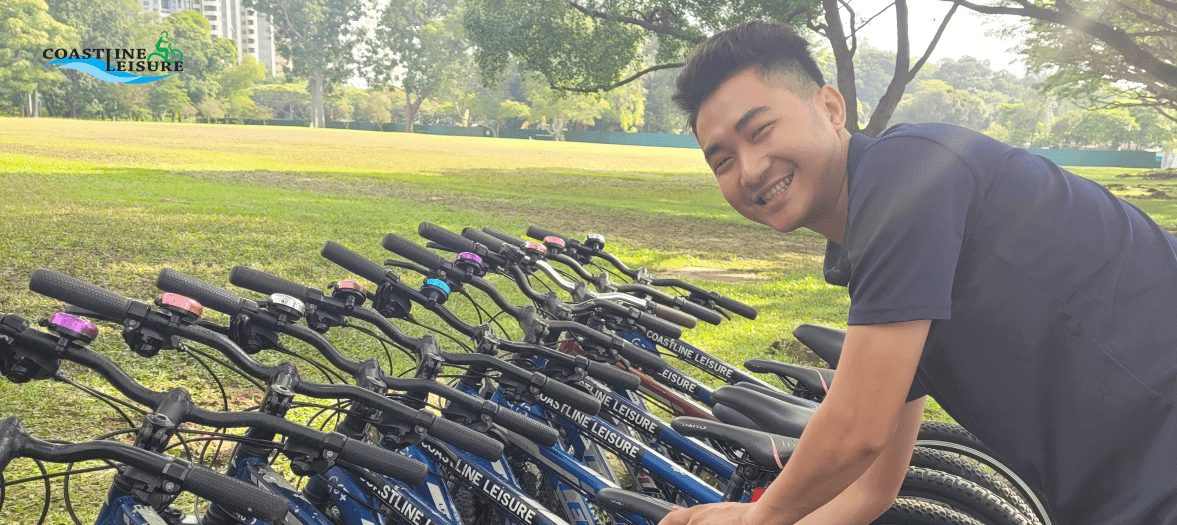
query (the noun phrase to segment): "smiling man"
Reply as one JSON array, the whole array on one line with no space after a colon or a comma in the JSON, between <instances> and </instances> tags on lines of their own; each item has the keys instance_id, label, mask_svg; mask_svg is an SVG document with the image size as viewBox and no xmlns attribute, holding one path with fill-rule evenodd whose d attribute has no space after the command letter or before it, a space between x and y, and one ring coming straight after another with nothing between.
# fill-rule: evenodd
<instances>
[{"instance_id":1,"label":"smiling man","mask_svg":"<svg viewBox=\"0 0 1177 525\"><path fill-rule=\"evenodd\" d=\"M757 503L702 505L669 513L662 524L867 524L888 508L898 491L911 454L926 395L931 395L1042 495L1056 524L1173 524L1177 516L1177 240L1143 213L1097 184L1074 175L1041 158L963 128L940 124L898 125L874 138L847 133L844 100L836 89L825 83L805 40L781 25L753 21L717 34L696 48L678 79L675 100L684 109L727 201L744 216L784 233L805 227L827 238L825 279L849 289L848 329L835 383L812 419L790 461Z\"/></svg>"}]
</instances>

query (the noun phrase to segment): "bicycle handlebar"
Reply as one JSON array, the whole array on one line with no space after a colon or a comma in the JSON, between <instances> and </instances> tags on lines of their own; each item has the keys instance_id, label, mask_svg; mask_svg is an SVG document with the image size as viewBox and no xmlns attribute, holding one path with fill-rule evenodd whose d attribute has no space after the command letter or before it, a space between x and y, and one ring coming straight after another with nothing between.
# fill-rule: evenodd
<instances>
[{"instance_id":1,"label":"bicycle handlebar","mask_svg":"<svg viewBox=\"0 0 1177 525\"><path fill-rule=\"evenodd\" d=\"M196 300L206 307L226 314L234 317L244 309L258 311L258 305L255 301L238 296L224 289L194 277L169 268L163 268L157 278L156 285L160 290L180 294Z\"/></svg>"},{"instance_id":2,"label":"bicycle handlebar","mask_svg":"<svg viewBox=\"0 0 1177 525\"><path fill-rule=\"evenodd\" d=\"M749 319L754 320L757 316L757 310L751 306L726 296L706 290L683 280L671 278L656 278L650 280L650 284L654 286L666 286L682 288L692 293L702 295L712 300L720 307Z\"/></svg>"},{"instance_id":3,"label":"bicycle handlebar","mask_svg":"<svg viewBox=\"0 0 1177 525\"><path fill-rule=\"evenodd\" d=\"M18 456L57 463L69 463L99 459L119 462L175 483L177 487L219 505L227 510L273 523L281 523L289 513L289 503L284 497L191 463L112 441L96 441L81 443L53 443L41 440L27 434L15 417L0 420L0 472L4 469L11 458Z\"/></svg>"},{"instance_id":4,"label":"bicycle handlebar","mask_svg":"<svg viewBox=\"0 0 1177 525\"><path fill-rule=\"evenodd\" d=\"M445 265L445 261L440 256L417 244L411 241L392 233L387 233L382 242L384 248L397 254L408 260L421 265L431 270L439 269Z\"/></svg>"},{"instance_id":5,"label":"bicycle handlebar","mask_svg":"<svg viewBox=\"0 0 1177 525\"><path fill-rule=\"evenodd\" d=\"M31 275L29 289L37 293L89 310L107 318L123 319L136 302L146 308L146 304L132 300L96 286L55 271L41 268L34 271Z\"/></svg>"},{"instance_id":6,"label":"bicycle handlebar","mask_svg":"<svg viewBox=\"0 0 1177 525\"><path fill-rule=\"evenodd\" d=\"M327 241L321 251L321 255L325 258L339 266L374 283L380 284L387 279L395 279L395 273L343 246L332 241Z\"/></svg>"}]
</instances>

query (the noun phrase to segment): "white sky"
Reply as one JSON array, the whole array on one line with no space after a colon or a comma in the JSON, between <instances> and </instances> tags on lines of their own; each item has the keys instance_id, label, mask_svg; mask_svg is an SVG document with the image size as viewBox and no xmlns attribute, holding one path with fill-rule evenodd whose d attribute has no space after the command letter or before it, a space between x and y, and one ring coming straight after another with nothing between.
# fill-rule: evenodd
<instances>
[{"instance_id":1,"label":"white sky","mask_svg":"<svg viewBox=\"0 0 1177 525\"><path fill-rule=\"evenodd\" d=\"M1006 25L1016 23L1017 17L997 15L982 15L961 7L957 10L928 61L933 63L943 58L958 58L966 55L989 60L993 69L1003 69L1021 77L1026 70L1017 53L1010 51L1020 43L1017 39L1007 39L992 33ZM951 4L941 0L908 0L912 60L922 55ZM869 42L872 47L895 51L895 11L891 9L876 18L859 32L859 40ZM859 24L890 4L891 0L850 0L850 5L854 8Z\"/></svg>"}]
</instances>

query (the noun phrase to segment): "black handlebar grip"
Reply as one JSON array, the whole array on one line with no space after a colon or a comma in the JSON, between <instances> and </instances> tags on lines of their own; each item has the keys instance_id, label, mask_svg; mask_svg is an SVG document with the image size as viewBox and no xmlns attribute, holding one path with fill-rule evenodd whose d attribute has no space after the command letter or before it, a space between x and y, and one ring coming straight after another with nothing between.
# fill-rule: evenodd
<instances>
[{"instance_id":1,"label":"black handlebar grip","mask_svg":"<svg viewBox=\"0 0 1177 525\"><path fill-rule=\"evenodd\" d=\"M715 301L717 305L736 314L751 320L756 319L758 311L751 306L731 298L717 294Z\"/></svg>"},{"instance_id":2,"label":"black handlebar grip","mask_svg":"<svg viewBox=\"0 0 1177 525\"><path fill-rule=\"evenodd\" d=\"M470 428L449 420L438 418L428 430L429 435L486 459L494 460L500 458L504 450L503 443L487 435Z\"/></svg>"},{"instance_id":3,"label":"black handlebar grip","mask_svg":"<svg viewBox=\"0 0 1177 525\"><path fill-rule=\"evenodd\" d=\"M521 248L525 245L526 241L518 237L503 231L490 227L483 227L482 231L487 234L499 239L507 243Z\"/></svg>"},{"instance_id":4,"label":"black handlebar grip","mask_svg":"<svg viewBox=\"0 0 1177 525\"><path fill-rule=\"evenodd\" d=\"M660 521L675 508L669 502L656 499L645 495L616 488L607 487L598 491L595 498L596 503L609 511L621 514L635 514L656 523Z\"/></svg>"},{"instance_id":5,"label":"black handlebar grip","mask_svg":"<svg viewBox=\"0 0 1177 525\"><path fill-rule=\"evenodd\" d=\"M267 295L276 293L288 295L301 300L308 298L311 294L308 287L281 278L268 273L245 266L238 265L233 267L230 273L229 282L233 285Z\"/></svg>"},{"instance_id":6,"label":"black handlebar grip","mask_svg":"<svg viewBox=\"0 0 1177 525\"><path fill-rule=\"evenodd\" d=\"M659 371L665 368L669 365L662 357L650 351L639 347L627 341L624 341L617 350L622 356L638 367L649 372Z\"/></svg>"},{"instance_id":7,"label":"black handlebar grip","mask_svg":"<svg viewBox=\"0 0 1177 525\"><path fill-rule=\"evenodd\" d=\"M432 270L442 267L444 261L440 256L413 242L391 233L385 235L382 244L384 248L401 256L410 261L414 262Z\"/></svg>"},{"instance_id":8,"label":"black handlebar grip","mask_svg":"<svg viewBox=\"0 0 1177 525\"><path fill-rule=\"evenodd\" d=\"M370 281L378 284L383 282L389 270L333 241L327 241L321 251L323 257L345 269Z\"/></svg>"},{"instance_id":9,"label":"black handlebar grip","mask_svg":"<svg viewBox=\"0 0 1177 525\"><path fill-rule=\"evenodd\" d=\"M418 234L422 237L459 251L474 252L475 248L474 242L451 231L429 222L420 222L418 230Z\"/></svg>"},{"instance_id":10,"label":"black handlebar grip","mask_svg":"<svg viewBox=\"0 0 1177 525\"><path fill-rule=\"evenodd\" d=\"M488 247L491 251L500 252L503 246L507 244L506 242L475 228L467 227L462 230L462 236Z\"/></svg>"},{"instance_id":11,"label":"black handlebar grip","mask_svg":"<svg viewBox=\"0 0 1177 525\"><path fill-rule=\"evenodd\" d=\"M526 232L528 236L538 240L541 240L549 236L554 236L563 239L567 242L569 239L568 237L550 230L535 226L529 225Z\"/></svg>"},{"instance_id":12,"label":"black handlebar grip","mask_svg":"<svg viewBox=\"0 0 1177 525\"><path fill-rule=\"evenodd\" d=\"M635 375L624 371L614 366L598 362L590 362L586 371L590 376L599 380L612 387L627 390L635 390L641 385L641 380Z\"/></svg>"},{"instance_id":13,"label":"black handlebar grip","mask_svg":"<svg viewBox=\"0 0 1177 525\"><path fill-rule=\"evenodd\" d=\"M505 406L500 406L493 419L496 423L504 428L520 435L543 446L551 446L556 444L559 438L559 432L554 428L517 412Z\"/></svg>"},{"instance_id":14,"label":"black handlebar grip","mask_svg":"<svg viewBox=\"0 0 1177 525\"><path fill-rule=\"evenodd\" d=\"M161 290L186 296L196 300L206 307L231 316L238 314L242 308L243 304L249 304L248 300L235 295L228 291L199 279L169 268L164 268L157 277L156 286Z\"/></svg>"},{"instance_id":15,"label":"black handlebar grip","mask_svg":"<svg viewBox=\"0 0 1177 525\"><path fill-rule=\"evenodd\" d=\"M698 304L682 298L676 298L675 302L675 306L685 312L699 319L714 325L720 324L725 319L720 313Z\"/></svg>"},{"instance_id":16,"label":"black handlebar grip","mask_svg":"<svg viewBox=\"0 0 1177 525\"><path fill-rule=\"evenodd\" d=\"M229 511L248 517L257 518L268 523L283 523L289 511L289 501L284 497L255 486L199 466L193 466L187 473L183 483L183 489L207 500Z\"/></svg>"},{"instance_id":17,"label":"black handlebar grip","mask_svg":"<svg viewBox=\"0 0 1177 525\"><path fill-rule=\"evenodd\" d=\"M128 310L132 304L132 300L109 291L97 286L74 278L56 271L45 269L37 269L32 273L29 284L29 289L34 292L89 310L107 318L121 320L125 317Z\"/></svg>"},{"instance_id":18,"label":"black handlebar grip","mask_svg":"<svg viewBox=\"0 0 1177 525\"><path fill-rule=\"evenodd\" d=\"M639 314L636 322L642 326L665 336L676 339L682 337L682 326L662 318L652 313L650 314ZM681 320L686 320L680 316L676 317L673 314L668 314L668 317L674 317ZM660 314L664 313L654 310ZM695 318L687 315L691 319ZM679 312L679 314L686 315Z\"/></svg>"},{"instance_id":19,"label":"black handlebar grip","mask_svg":"<svg viewBox=\"0 0 1177 525\"><path fill-rule=\"evenodd\" d=\"M589 415L595 415L599 413L601 409L601 401L593 396L566 384L557 381L553 379L549 379L541 388L542 392L552 398Z\"/></svg>"},{"instance_id":20,"label":"black handlebar grip","mask_svg":"<svg viewBox=\"0 0 1177 525\"><path fill-rule=\"evenodd\" d=\"M354 439L349 439L344 442L339 455L341 460L402 481L414 487L419 486L423 483L428 470L427 465L387 449L382 448Z\"/></svg>"}]
</instances>

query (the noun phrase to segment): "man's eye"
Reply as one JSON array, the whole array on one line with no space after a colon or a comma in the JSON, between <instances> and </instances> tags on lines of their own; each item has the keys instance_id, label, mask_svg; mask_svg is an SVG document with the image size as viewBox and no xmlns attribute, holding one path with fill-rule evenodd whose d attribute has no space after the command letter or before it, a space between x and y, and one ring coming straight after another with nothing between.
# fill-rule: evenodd
<instances>
[{"instance_id":1,"label":"man's eye","mask_svg":"<svg viewBox=\"0 0 1177 525\"><path fill-rule=\"evenodd\" d=\"M766 124L756 129L750 136L750 140L754 141L761 133L771 126L771 122L770 124Z\"/></svg>"},{"instance_id":2,"label":"man's eye","mask_svg":"<svg viewBox=\"0 0 1177 525\"><path fill-rule=\"evenodd\" d=\"M717 163L714 169L717 174L730 162L731 157L726 157L722 159Z\"/></svg>"}]
</instances>

